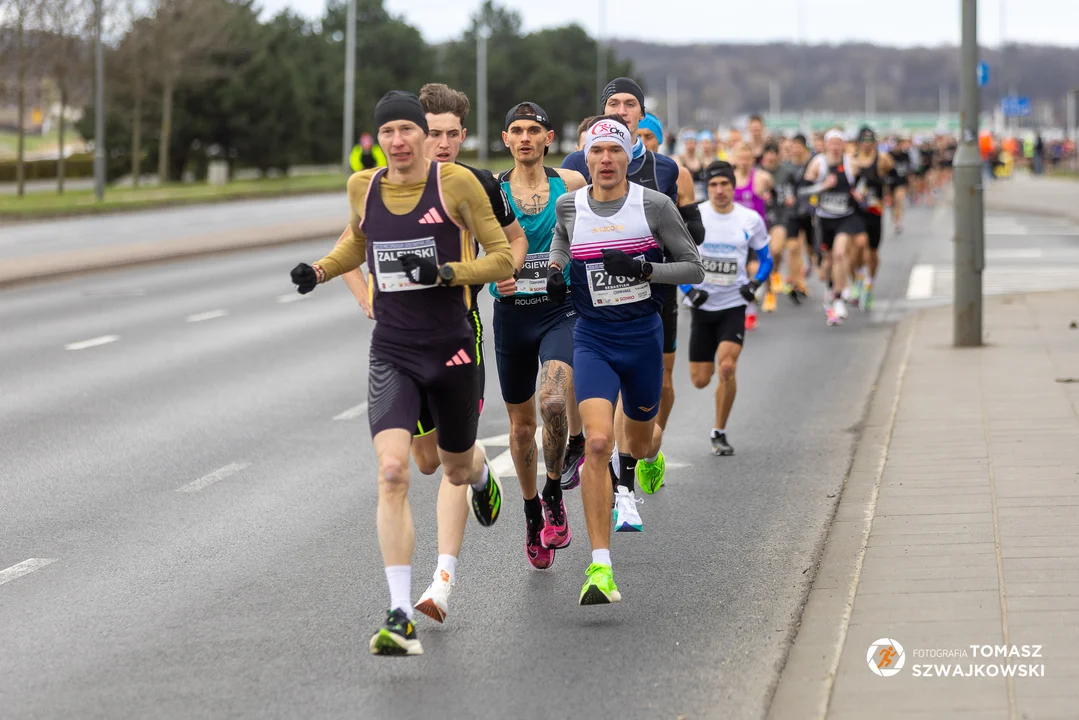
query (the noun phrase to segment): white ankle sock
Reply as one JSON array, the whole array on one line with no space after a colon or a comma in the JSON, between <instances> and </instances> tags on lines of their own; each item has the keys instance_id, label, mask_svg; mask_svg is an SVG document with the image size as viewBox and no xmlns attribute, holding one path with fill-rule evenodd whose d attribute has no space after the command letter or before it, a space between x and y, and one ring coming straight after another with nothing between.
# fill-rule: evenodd
<instances>
[{"instance_id":1,"label":"white ankle sock","mask_svg":"<svg viewBox=\"0 0 1079 720\"><path fill-rule=\"evenodd\" d=\"M434 580L440 580L443 571L448 575L447 580L452 583L454 581L457 562L457 557L449 554L438 554L436 570L434 574Z\"/></svg>"},{"instance_id":2,"label":"white ankle sock","mask_svg":"<svg viewBox=\"0 0 1079 720\"><path fill-rule=\"evenodd\" d=\"M718 435L724 435L725 433L725 429L713 428L712 432L712 436L714 437Z\"/></svg>"},{"instance_id":3,"label":"white ankle sock","mask_svg":"<svg viewBox=\"0 0 1079 720\"><path fill-rule=\"evenodd\" d=\"M486 487L489 480L489 470L488 466L485 462L482 469L481 480L472 484L473 491L479 492L483 491Z\"/></svg>"},{"instance_id":4,"label":"white ankle sock","mask_svg":"<svg viewBox=\"0 0 1079 720\"><path fill-rule=\"evenodd\" d=\"M385 566L385 574L389 586L391 598L390 609L401 609L411 620L413 616L413 608L411 602L411 566L407 565Z\"/></svg>"},{"instance_id":5,"label":"white ankle sock","mask_svg":"<svg viewBox=\"0 0 1079 720\"><path fill-rule=\"evenodd\" d=\"M658 451L655 456L649 457L644 459L644 462L650 463L651 464L657 462L658 458Z\"/></svg>"},{"instance_id":6,"label":"white ankle sock","mask_svg":"<svg viewBox=\"0 0 1079 720\"><path fill-rule=\"evenodd\" d=\"M609 549L597 549L592 551L592 563L604 565L611 567L611 558Z\"/></svg>"}]
</instances>

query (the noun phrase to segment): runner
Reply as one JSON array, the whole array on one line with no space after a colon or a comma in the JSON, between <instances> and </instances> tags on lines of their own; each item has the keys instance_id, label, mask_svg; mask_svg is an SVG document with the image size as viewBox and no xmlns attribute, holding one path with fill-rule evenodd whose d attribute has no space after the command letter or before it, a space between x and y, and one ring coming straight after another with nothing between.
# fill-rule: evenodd
<instances>
[{"instance_id":1,"label":"runner","mask_svg":"<svg viewBox=\"0 0 1079 720\"><path fill-rule=\"evenodd\" d=\"M618 602L621 598L613 579L610 554L611 492L607 468L615 439L614 422L616 397L622 395L625 411L620 473L615 509L616 527L627 510L637 511L631 490L637 462L651 451L661 391L663 323L659 315L664 293L673 293L675 288L661 286L700 281L704 275L696 246L671 198L626 179L633 151L632 128L613 113L597 120L588 131L585 153L593 185L557 200L557 223L551 249L548 294L555 303L572 289L572 303L579 316L574 335L574 363L580 407L586 435L586 455L582 473L582 498L593 557L578 602L583 605ZM570 267L571 287L566 287L564 269Z\"/></svg>"},{"instance_id":2,"label":"runner","mask_svg":"<svg viewBox=\"0 0 1079 720\"><path fill-rule=\"evenodd\" d=\"M473 297L468 285L501 280L513 273L513 255L482 186L467 169L422 158L428 128L424 108L414 94L392 90L379 101L373 113L379 141L390 167L363 171L350 177L351 235L314 265L298 264L290 274L301 295L367 261L372 277L372 311L377 323L371 337L369 377L369 422L379 466L378 533L391 599L385 623L370 640L372 654L423 654L412 622L411 577L414 531L408 500L410 444L419 418L421 399L426 394L439 429L437 440L445 475L450 484L468 486L473 513L480 524L488 527L498 519L502 493L500 480L490 469L483 447L476 444L479 399L475 373L477 360L474 332L466 318ZM487 253L483 258L474 258L473 236Z\"/></svg>"},{"instance_id":3,"label":"runner","mask_svg":"<svg viewBox=\"0 0 1079 720\"><path fill-rule=\"evenodd\" d=\"M453 485L443 476L439 486L437 503L438 553L432 581L416 604L416 609L442 623L448 614L449 598L457 579L456 570L469 510L466 488ZM424 146L425 159L454 164L467 133L464 123L471 109L466 95L443 84L432 83L422 87L419 98L424 108L429 130ZM458 163L472 172L484 187L492 209L508 240L515 259L515 267L522 267L527 251L527 239L499 183L489 171L474 168ZM420 419L412 441L412 455L421 474L432 475L441 467L436 439L434 422L428 401L425 395L421 400ZM483 330L477 303L480 285L473 285L468 320L473 329L477 351L476 375L481 412L485 387L486 366L483 356ZM368 316L372 318L370 291L361 271L357 269L344 274L342 278ZM342 242L352 234L349 226L338 241Z\"/></svg>"},{"instance_id":4,"label":"runner","mask_svg":"<svg viewBox=\"0 0 1079 720\"><path fill-rule=\"evenodd\" d=\"M527 559L534 568L545 569L553 564L556 549L568 547L572 538L562 491L576 487L579 482L578 465L584 455L584 439L573 387L573 331L576 313L550 301L545 291L551 239L555 224L555 201L563 194L586 186L583 176L573 170L546 168L542 161L555 137L547 111L535 103L523 102L508 110L502 138L514 158L514 167L498 177L527 236L528 253L520 274L489 287L494 300L494 335L499 379L510 422L510 450L524 500ZM543 460L546 468L542 499L537 490L537 371L540 375L538 395L539 415L543 422Z\"/></svg>"},{"instance_id":5,"label":"runner","mask_svg":"<svg viewBox=\"0 0 1079 720\"><path fill-rule=\"evenodd\" d=\"M747 122L747 128L749 135L748 143L752 149L755 165L761 165L767 140L765 136L765 126L762 118L758 113L750 116Z\"/></svg>"},{"instance_id":6,"label":"runner","mask_svg":"<svg viewBox=\"0 0 1079 720\"><path fill-rule=\"evenodd\" d=\"M688 289L684 304L693 308L689 355L691 380L697 389L708 387L717 366L719 371L719 380L715 396L715 426L711 432L712 451L715 456L734 455L734 449L726 439L726 429L736 392L735 371L743 343L746 306L752 299L757 288L768 278L772 263L769 248L769 236L764 223L758 214L734 202L735 170L728 162L716 161L708 167L709 202L702 205L702 216L706 231L706 238L700 249L705 272L704 280ZM756 252L761 263L752 282L747 276L746 259L750 248Z\"/></svg>"},{"instance_id":7,"label":"runner","mask_svg":"<svg viewBox=\"0 0 1079 720\"><path fill-rule=\"evenodd\" d=\"M707 166L712 160L716 159L718 150L716 140L714 134L708 130L702 130L697 137L699 151L698 154L703 164Z\"/></svg>"},{"instance_id":8,"label":"runner","mask_svg":"<svg viewBox=\"0 0 1079 720\"><path fill-rule=\"evenodd\" d=\"M749 143L741 143L734 151L734 164L737 183L734 193L734 202L758 213L765 222L767 222L767 198L772 194L773 180L770 174L755 167L753 149ZM757 323L757 306L755 301L749 303L746 311L745 330L754 330ZM748 260L748 271L755 274L758 266L758 259ZM775 300L773 296L771 306L774 311Z\"/></svg>"},{"instance_id":9,"label":"runner","mask_svg":"<svg viewBox=\"0 0 1079 720\"><path fill-rule=\"evenodd\" d=\"M576 150L579 151L583 150L584 145L585 133L590 125L596 118L596 116L590 116L581 121L577 130L577 141Z\"/></svg>"},{"instance_id":10,"label":"runner","mask_svg":"<svg viewBox=\"0 0 1079 720\"><path fill-rule=\"evenodd\" d=\"M694 184L694 200L699 203L704 200L706 195L703 173L707 163L703 162L697 154L697 134L690 129L682 132L682 153L674 158L679 165L689 172Z\"/></svg>"},{"instance_id":11,"label":"runner","mask_svg":"<svg viewBox=\"0 0 1079 720\"><path fill-rule=\"evenodd\" d=\"M796 176L794 205L791 211L787 229L788 237L786 265L788 269L788 283L792 286L791 299L797 304L809 295L805 280L807 273L803 258L803 249L811 263L817 262L816 233L814 214L813 198L799 192L809 184L804 177L811 155L805 136L800 134L795 136L792 143L792 158L794 166L792 173Z\"/></svg>"},{"instance_id":12,"label":"runner","mask_svg":"<svg viewBox=\"0 0 1079 720\"><path fill-rule=\"evenodd\" d=\"M848 250L853 238L865 230L856 210L856 204L851 194L854 178L850 158L844 155L845 143L842 133L834 128L825 135L825 153L814 158L806 170L805 179L814 184L800 190L801 195L818 195L817 215L819 226L822 260L820 265L821 279L828 281L829 287L824 303L828 325L839 325L847 316L847 309L841 296L849 275Z\"/></svg>"},{"instance_id":13,"label":"runner","mask_svg":"<svg viewBox=\"0 0 1079 720\"><path fill-rule=\"evenodd\" d=\"M679 183L680 169L670 158L647 150L637 134L639 124L645 113L643 89L630 78L616 78L605 87L602 99L604 112L619 116L629 129L632 152L627 178L631 182L665 194L677 205L679 213L695 242L700 243L705 238L699 210L692 193L685 193L684 180ZM661 450L663 435L674 401L673 372L677 347L677 325L678 313L677 292L659 294L665 302L661 314L664 330L663 346L664 360L663 388L658 422L654 426L654 436L651 450L636 467L642 491L648 494L654 493L663 483L665 474L665 458ZM588 182L592 182L584 152L568 155L562 167L579 170ZM620 446L625 439L622 428L626 414L620 409L616 416L616 443ZM639 526L635 503L631 512L622 512L626 527L621 529L628 532L634 523ZM618 456L612 458L612 481L621 475L615 462Z\"/></svg>"},{"instance_id":14,"label":"runner","mask_svg":"<svg viewBox=\"0 0 1079 720\"><path fill-rule=\"evenodd\" d=\"M762 168L773 176L774 189L768 211L768 223L770 239L770 252L774 265L769 280L769 287L761 308L766 312L775 311L775 294L782 292L788 295L796 304L800 303L798 287L803 291L801 245L798 229L790 233L790 226L797 208L797 189L805 168L791 160L795 151L788 148L789 159L781 162L775 143L767 143L763 155ZM785 282L780 271L783 260L787 261L786 267L787 277Z\"/></svg>"},{"instance_id":15,"label":"runner","mask_svg":"<svg viewBox=\"0 0 1079 720\"><path fill-rule=\"evenodd\" d=\"M865 231L857 236L851 258L855 280L851 293L852 300L866 311L872 310L873 301L873 286L879 264L879 248L882 237L884 185L884 180L895 166L890 154L878 152L876 135L870 127L863 125L858 134L858 148L853 158L857 183L852 195L858 204L858 212L864 227Z\"/></svg>"},{"instance_id":16,"label":"runner","mask_svg":"<svg viewBox=\"0 0 1079 720\"><path fill-rule=\"evenodd\" d=\"M902 234L902 222L911 168L910 143L909 139L905 137L899 137L890 154L894 160L893 169L889 172L888 181L892 195L892 213L894 230L896 235Z\"/></svg>"}]
</instances>

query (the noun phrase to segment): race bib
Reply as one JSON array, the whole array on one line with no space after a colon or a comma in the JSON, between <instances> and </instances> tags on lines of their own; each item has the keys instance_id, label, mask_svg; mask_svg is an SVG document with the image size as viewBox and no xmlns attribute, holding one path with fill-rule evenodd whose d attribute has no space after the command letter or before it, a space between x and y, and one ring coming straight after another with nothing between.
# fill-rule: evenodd
<instances>
[{"instance_id":1,"label":"race bib","mask_svg":"<svg viewBox=\"0 0 1079 720\"><path fill-rule=\"evenodd\" d=\"M819 209L824 212L837 215L841 215L849 213L850 209L849 204L849 195L845 193L821 193L819 203Z\"/></svg>"},{"instance_id":2,"label":"race bib","mask_svg":"<svg viewBox=\"0 0 1079 720\"><path fill-rule=\"evenodd\" d=\"M649 299L651 295L649 283L643 279L620 276L613 276L607 273L602 262L596 263L587 263L585 267L588 279L588 285L593 307L608 307L628 304ZM641 255L636 258L643 261L645 256Z\"/></svg>"},{"instance_id":3,"label":"race bib","mask_svg":"<svg viewBox=\"0 0 1079 720\"><path fill-rule=\"evenodd\" d=\"M430 289L435 285L422 285L411 281L401 264L400 259L402 255L412 254L422 258L426 258L438 263L435 239L431 237L421 239L402 241L385 241L373 242L372 246L375 263L375 274L379 292L397 292Z\"/></svg>"},{"instance_id":4,"label":"race bib","mask_svg":"<svg viewBox=\"0 0 1079 720\"><path fill-rule=\"evenodd\" d=\"M516 293L545 293L547 286L547 278L550 262L548 252L526 254L525 263L518 276L516 283Z\"/></svg>"},{"instance_id":5,"label":"race bib","mask_svg":"<svg viewBox=\"0 0 1079 720\"><path fill-rule=\"evenodd\" d=\"M737 281L739 263L737 257L710 257L702 256L701 260L705 271L704 283L725 287L734 285Z\"/></svg>"}]
</instances>

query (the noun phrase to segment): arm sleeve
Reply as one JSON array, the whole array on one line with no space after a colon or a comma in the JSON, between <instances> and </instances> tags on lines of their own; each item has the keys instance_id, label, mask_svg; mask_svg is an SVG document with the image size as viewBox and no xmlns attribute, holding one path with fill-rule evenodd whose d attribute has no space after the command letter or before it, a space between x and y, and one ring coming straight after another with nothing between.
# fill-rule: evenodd
<instances>
[{"instance_id":1,"label":"arm sleeve","mask_svg":"<svg viewBox=\"0 0 1079 720\"><path fill-rule=\"evenodd\" d=\"M556 202L556 222L550 250L549 260L551 264L563 269L567 267L571 259L570 250L570 230L574 208L573 193L566 193L558 198Z\"/></svg>"},{"instance_id":2,"label":"arm sleeve","mask_svg":"<svg viewBox=\"0 0 1079 720\"><path fill-rule=\"evenodd\" d=\"M475 285L511 278L514 269L512 252L501 226L495 216L488 197L478 179L468 169L450 165L441 167L444 203L456 222L470 232L484 249L485 256L467 261L447 263L453 268L455 276L454 286Z\"/></svg>"},{"instance_id":3,"label":"arm sleeve","mask_svg":"<svg viewBox=\"0 0 1079 720\"><path fill-rule=\"evenodd\" d=\"M678 211L688 230L694 242L697 246L701 245L705 239L705 230L698 205L696 203L678 207Z\"/></svg>"},{"instance_id":4,"label":"arm sleeve","mask_svg":"<svg viewBox=\"0 0 1079 720\"><path fill-rule=\"evenodd\" d=\"M764 223L759 216L754 215L755 220L749 245L754 251L759 262L759 267L754 279L762 284L769 276L774 265L774 261L770 254L770 238Z\"/></svg>"},{"instance_id":5,"label":"arm sleeve","mask_svg":"<svg viewBox=\"0 0 1079 720\"><path fill-rule=\"evenodd\" d=\"M347 187L350 206L350 225L351 233L346 237L341 238L330 253L315 263L323 269L326 281L356 269L366 260L366 237L360 227L367 193L373 172L359 172L350 177Z\"/></svg>"},{"instance_id":6,"label":"arm sleeve","mask_svg":"<svg viewBox=\"0 0 1079 720\"><path fill-rule=\"evenodd\" d=\"M675 285L686 283L701 283L704 278L704 269L695 243L673 202L667 197L645 190L646 212L653 235L664 251L673 261L654 264L652 276L649 280L653 283Z\"/></svg>"}]
</instances>

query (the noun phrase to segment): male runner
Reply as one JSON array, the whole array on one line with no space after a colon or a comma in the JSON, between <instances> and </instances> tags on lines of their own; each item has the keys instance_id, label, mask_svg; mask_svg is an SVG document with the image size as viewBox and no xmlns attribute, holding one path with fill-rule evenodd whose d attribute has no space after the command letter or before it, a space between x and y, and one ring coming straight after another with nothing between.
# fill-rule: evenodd
<instances>
[{"instance_id":1,"label":"male runner","mask_svg":"<svg viewBox=\"0 0 1079 720\"><path fill-rule=\"evenodd\" d=\"M465 317L473 299L468 285L501 280L513 273L513 255L482 187L468 169L424 160L423 150L428 128L424 109L415 94L392 90L377 103L373 119L390 167L360 172L350 177L351 235L314 265L298 264L290 274L301 295L367 261L371 273L372 309L376 322L371 341L369 375L369 420L379 467L378 533L391 599L386 621L370 640L372 654L423 654L412 622L411 577L414 531L408 500L410 446L425 394L438 426L439 452L447 481L455 485L468 485L473 511L482 526L493 525L499 514L502 493L499 479L491 470L482 447L475 444L479 410L474 333ZM475 258L473 236L486 252L485 258Z\"/></svg>"},{"instance_id":2,"label":"male runner","mask_svg":"<svg viewBox=\"0 0 1079 720\"><path fill-rule=\"evenodd\" d=\"M811 156L806 137L800 134L793 138L791 154L796 180L794 187L794 202L789 219L787 232L789 240L787 247L787 255L788 281L792 287L791 299L797 304L809 294L805 282L806 272L803 257L803 248L811 263L815 258L816 231L814 221L814 209L811 197L799 193L808 184L803 177Z\"/></svg>"},{"instance_id":3,"label":"male runner","mask_svg":"<svg viewBox=\"0 0 1079 720\"><path fill-rule=\"evenodd\" d=\"M590 116L581 121L577 129L577 141L576 150L579 151L583 150L585 137L585 133L590 125L596 118L596 116Z\"/></svg>"},{"instance_id":4,"label":"male runner","mask_svg":"<svg viewBox=\"0 0 1079 720\"><path fill-rule=\"evenodd\" d=\"M627 176L629 181L667 195L674 203L695 242L703 242L704 232L698 207L692 194L687 195L679 184L679 166L670 158L647 150L637 134L638 126L645 114L643 89L630 78L616 78L606 85L601 99L604 113L618 115L630 130L632 154ZM664 304L662 312L664 331L664 382L659 417L651 450L637 466L642 492L653 493L662 485L665 473L665 459L661 450L663 434L674 403L673 371L677 346L677 328L678 308L676 292L663 293ZM578 170L588 181L592 181L583 151L566 156L563 167ZM622 440L621 427L625 413L619 411L616 426L616 442ZM619 475L612 463L612 475ZM639 518L630 518L639 525Z\"/></svg>"},{"instance_id":5,"label":"male runner","mask_svg":"<svg viewBox=\"0 0 1079 720\"><path fill-rule=\"evenodd\" d=\"M705 185L703 172L708 163L702 161L697 154L697 134L692 130L687 130L682 132L682 153L674 158L679 165L689 172L694 184L694 198L698 203L706 199Z\"/></svg>"},{"instance_id":6,"label":"male runner","mask_svg":"<svg viewBox=\"0 0 1079 720\"><path fill-rule=\"evenodd\" d=\"M557 200L557 223L551 249L548 294L554 302L567 294L564 269L570 267L573 305L579 316L574 335L574 363L580 408L586 435L586 457L582 472L582 498L593 557L578 601L583 605L618 602L621 598L613 579L609 547L611 524L611 488L606 469L614 444L615 399L621 394L625 413L615 524L633 501L630 491L638 461L650 452L662 385L663 324L658 312L664 303L659 293L676 289L656 286L700 281L704 275L696 246L671 198L626 179L633 149L631 128L613 113L596 120L587 133L585 155L594 184Z\"/></svg>"},{"instance_id":7,"label":"male runner","mask_svg":"<svg viewBox=\"0 0 1079 720\"><path fill-rule=\"evenodd\" d=\"M764 146L760 167L772 177L773 187L767 198L766 221L770 238L770 253L774 264L769 279L768 288L761 307L764 312L774 312L776 305L776 295L782 292L790 295L798 303L799 299L791 283L784 284L780 270L789 240L788 225L794 209L797 193L797 186L802 174L802 169L790 162L780 162L779 146L773 141L767 141ZM794 242L799 239L795 235ZM801 266L799 261L798 273Z\"/></svg>"},{"instance_id":8,"label":"male runner","mask_svg":"<svg viewBox=\"0 0 1079 720\"><path fill-rule=\"evenodd\" d=\"M528 253L521 271L508 280L492 285L496 358L501 390L510 421L510 450L524 500L527 559L534 568L547 569L553 563L556 549L567 547L572 539L562 492L579 484L578 465L585 451L580 416L575 406L573 382L573 330L577 314L554 302L545 294L550 247L555 225L555 201L563 194L586 186L585 178L573 170L546 168L542 161L555 137L548 114L537 103L524 102L508 110L502 138L514 158L514 167L498 177L527 236ZM538 397L540 418L543 422L543 455L546 479L541 498L537 490L537 402L536 374L540 374Z\"/></svg>"},{"instance_id":9,"label":"male runner","mask_svg":"<svg viewBox=\"0 0 1079 720\"><path fill-rule=\"evenodd\" d=\"M755 164L759 166L762 162L766 142L764 122L760 115L756 114L750 116L747 122L747 128L749 135L749 144L752 150Z\"/></svg>"},{"instance_id":10,"label":"male runner","mask_svg":"<svg viewBox=\"0 0 1079 720\"><path fill-rule=\"evenodd\" d=\"M854 177L851 159L844 154L846 144L840 131L834 128L825 134L825 153L815 157L806 170L805 179L813 184L798 191L804 195L818 195L817 215L819 224L822 259L820 267L823 281L830 278L829 293L825 299L826 320L829 326L841 324L848 314L842 295L849 275L848 250L853 238L865 230L856 210L856 202L851 193L854 185Z\"/></svg>"},{"instance_id":11,"label":"male runner","mask_svg":"<svg viewBox=\"0 0 1079 720\"><path fill-rule=\"evenodd\" d=\"M439 486L437 503L438 555L432 581L416 604L416 609L439 622L444 621L448 613L449 598L456 581L456 570L469 510L466 487L451 485L444 476ZM471 108L466 95L443 84L430 83L422 86L419 98L424 108L429 130L424 146L425 159L454 164L467 132L464 123ZM508 240L515 259L515 267L523 267L527 246L527 239L499 183L490 172L458 163L472 172L484 187L492 209ZM425 395L421 402L420 418L412 441L412 454L420 473L432 475L440 468L434 421ZM481 411L485 387L486 365L483 361L483 330L477 303L480 285L475 285L467 318L474 331L477 351L476 377L478 383ZM341 276L367 314L372 317L369 287L361 271L356 269ZM344 241L352 232L348 226L338 242Z\"/></svg>"},{"instance_id":12,"label":"male runner","mask_svg":"<svg viewBox=\"0 0 1079 720\"><path fill-rule=\"evenodd\" d=\"M866 231L857 236L851 261L855 274L855 281L851 294L852 299L867 311L872 310L873 296L873 285L879 263L878 251L882 237L884 185L885 179L893 168L894 163L890 154L878 152L876 135L870 127L864 126L859 130L857 150L852 158L857 186L852 194L858 205L858 213Z\"/></svg>"},{"instance_id":13,"label":"male runner","mask_svg":"<svg viewBox=\"0 0 1079 720\"><path fill-rule=\"evenodd\" d=\"M902 222L911 168L910 141L905 137L899 137L890 154L894 161L894 165L889 174L888 181L892 194L892 214L895 234L899 235L902 231Z\"/></svg>"},{"instance_id":14,"label":"male runner","mask_svg":"<svg viewBox=\"0 0 1079 720\"><path fill-rule=\"evenodd\" d=\"M729 163L717 160L708 167L709 202L702 205L702 217L706 230L706 238L700 249L705 275L703 282L694 285L687 292L684 304L693 309L690 344L690 374L694 386L700 389L707 387L717 366L719 370L719 381L715 396L715 426L711 433L712 452L717 456L734 455L734 450L726 438L726 429L736 391L735 371L743 342L746 306L752 299L757 288L768 278L772 263L769 248L769 236L762 218L756 213L734 202L735 172ZM754 280L747 279L746 260L749 249L756 251L760 264Z\"/></svg>"}]
</instances>

